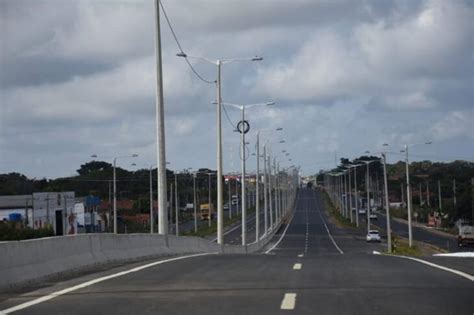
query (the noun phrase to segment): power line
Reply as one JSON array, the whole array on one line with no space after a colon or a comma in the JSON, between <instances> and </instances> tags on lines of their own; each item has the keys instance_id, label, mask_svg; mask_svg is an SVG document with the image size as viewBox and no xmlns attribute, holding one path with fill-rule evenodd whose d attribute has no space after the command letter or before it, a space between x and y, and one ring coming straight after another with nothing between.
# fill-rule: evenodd
<instances>
[{"instance_id":1,"label":"power line","mask_svg":"<svg viewBox=\"0 0 474 315\"><path fill-rule=\"evenodd\" d=\"M169 27L173 37L181 53L185 55L181 45L176 35L174 30L168 17L165 9L163 5L162 1L159 1L161 7L166 21ZM186 56L185 60L188 65L194 74L202 81L209 84L214 84L218 81L214 80L215 81L208 80L201 76L195 69L190 62Z\"/></svg>"},{"instance_id":2,"label":"power line","mask_svg":"<svg viewBox=\"0 0 474 315\"><path fill-rule=\"evenodd\" d=\"M225 115L228 121L231 125L233 127L233 131L234 130L238 129L236 127L236 125L234 125L230 118L225 105L222 105L222 107L224 110Z\"/></svg>"}]
</instances>

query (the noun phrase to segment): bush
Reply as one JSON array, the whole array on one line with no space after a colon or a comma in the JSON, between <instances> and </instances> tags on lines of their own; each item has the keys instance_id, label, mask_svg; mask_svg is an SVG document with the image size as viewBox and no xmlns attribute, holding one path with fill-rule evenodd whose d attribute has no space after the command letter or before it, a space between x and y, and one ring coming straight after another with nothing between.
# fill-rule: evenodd
<instances>
[{"instance_id":1,"label":"bush","mask_svg":"<svg viewBox=\"0 0 474 315\"><path fill-rule=\"evenodd\" d=\"M22 240L54 236L54 229L50 226L46 227L37 229L33 229L29 227L24 227L14 222L5 222L0 222L0 241L5 241Z\"/></svg>"}]
</instances>

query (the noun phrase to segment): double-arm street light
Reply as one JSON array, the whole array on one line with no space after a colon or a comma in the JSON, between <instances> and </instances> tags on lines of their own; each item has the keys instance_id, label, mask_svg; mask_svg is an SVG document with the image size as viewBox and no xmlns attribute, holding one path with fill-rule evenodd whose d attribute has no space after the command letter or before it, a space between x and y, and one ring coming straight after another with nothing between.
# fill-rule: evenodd
<instances>
[{"instance_id":1,"label":"double-arm street light","mask_svg":"<svg viewBox=\"0 0 474 315\"><path fill-rule=\"evenodd\" d=\"M181 52L177 54L178 57L198 59L215 65L217 66L217 78L216 82L217 96L216 108L217 106L217 244L223 244L223 185L222 178L223 174L222 149L222 127L221 112L222 108L221 103L222 103L221 90L221 66L224 64L239 61L260 61L264 59L262 57L244 58L220 59L215 59L200 57L190 56L181 51Z\"/></svg>"},{"instance_id":2,"label":"double-arm street light","mask_svg":"<svg viewBox=\"0 0 474 315\"><path fill-rule=\"evenodd\" d=\"M119 156L113 157L113 218L114 216L113 225L113 233L117 235L117 214L116 195L117 195L116 190L116 162L118 159L127 158L133 158L138 157L138 154L132 154L134 155ZM99 157L95 154L90 156L93 158L97 158ZM103 157L106 158L111 158L109 157Z\"/></svg>"},{"instance_id":3,"label":"double-arm street light","mask_svg":"<svg viewBox=\"0 0 474 315\"><path fill-rule=\"evenodd\" d=\"M242 200L241 206L242 214L242 245L245 246L246 244L246 205L245 178L246 172L245 141L245 135L248 130L246 130L245 110L249 108L260 106L271 106L275 104L274 102L265 102L267 103L245 104L221 103L225 106L230 106L239 109L241 112L241 130L239 130L241 134L241 178ZM248 128L251 127L247 124ZM258 212L256 216L258 217Z\"/></svg>"}]
</instances>

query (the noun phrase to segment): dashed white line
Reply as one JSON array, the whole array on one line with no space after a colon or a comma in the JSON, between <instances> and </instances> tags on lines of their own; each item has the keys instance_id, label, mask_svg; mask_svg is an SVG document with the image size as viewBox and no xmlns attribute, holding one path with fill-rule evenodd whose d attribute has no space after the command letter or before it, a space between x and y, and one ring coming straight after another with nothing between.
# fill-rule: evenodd
<instances>
[{"instance_id":1,"label":"dashed white line","mask_svg":"<svg viewBox=\"0 0 474 315\"><path fill-rule=\"evenodd\" d=\"M295 263L293 266L293 270L301 270L302 268L302 264L300 263Z\"/></svg>"},{"instance_id":2,"label":"dashed white line","mask_svg":"<svg viewBox=\"0 0 474 315\"><path fill-rule=\"evenodd\" d=\"M296 300L296 293L286 293L281 303L281 309L284 310L292 310L295 308Z\"/></svg>"},{"instance_id":3,"label":"dashed white line","mask_svg":"<svg viewBox=\"0 0 474 315\"><path fill-rule=\"evenodd\" d=\"M304 257L304 254L299 254L298 257L300 258Z\"/></svg>"}]
</instances>

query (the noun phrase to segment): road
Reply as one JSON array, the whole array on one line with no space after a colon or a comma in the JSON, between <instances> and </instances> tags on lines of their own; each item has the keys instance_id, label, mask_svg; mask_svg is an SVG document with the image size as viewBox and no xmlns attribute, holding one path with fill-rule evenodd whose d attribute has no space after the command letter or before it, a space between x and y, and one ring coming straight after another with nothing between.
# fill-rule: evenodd
<instances>
[{"instance_id":1,"label":"road","mask_svg":"<svg viewBox=\"0 0 474 315\"><path fill-rule=\"evenodd\" d=\"M321 197L318 192L308 189L301 189L298 195L296 209L290 222L285 224L261 253L236 255L225 255L211 254L202 256L184 257L172 261L160 260L139 270L133 268L147 263L122 266L53 284L22 294L12 294L0 304L0 310L26 303L15 314L244 314L472 314L474 310L473 296L474 284L472 277L474 267L464 266L471 275L458 274L404 258L372 254L372 250L380 250L385 244L367 244L363 236L332 224L325 212ZM82 283L72 291L56 296L47 294ZM115 275L107 280L101 277Z\"/></svg>"},{"instance_id":2,"label":"road","mask_svg":"<svg viewBox=\"0 0 474 315\"><path fill-rule=\"evenodd\" d=\"M457 245L457 241L454 237L449 237L433 233L427 230L420 227L412 226L412 234L414 240L419 241L433 245L448 251L448 252L471 251L474 249L472 248L459 248ZM406 223L398 221L391 219L390 223L392 232L398 235L408 239L408 226ZM384 231L386 231L386 216L382 213L377 213L378 220L371 221L379 227Z\"/></svg>"}]
</instances>

